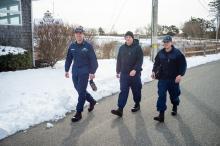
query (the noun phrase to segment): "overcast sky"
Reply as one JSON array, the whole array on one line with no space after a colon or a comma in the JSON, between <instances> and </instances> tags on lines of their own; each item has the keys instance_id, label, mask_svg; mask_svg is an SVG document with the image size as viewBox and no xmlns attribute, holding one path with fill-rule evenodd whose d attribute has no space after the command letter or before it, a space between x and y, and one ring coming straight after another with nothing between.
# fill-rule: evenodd
<instances>
[{"instance_id":1,"label":"overcast sky","mask_svg":"<svg viewBox=\"0 0 220 146\"><path fill-rule=\"evenodd\" d=\"M33 14L34 18L42 18L44 12L49 11L53 12L53 2L54 4L54 16L57 18L61 18L64 22L68 22L70 24L77 24L81 25L85 27L94 28L103 27L106 32L110 31L112 27L118 32L122 33L128 30L134 31L136 28L145 26L151 23L151 12L152 0L40 0L33 2ZM210 20L211 17L209 13L209 9L208 4L211 0L159 0L158 13L158 23L162 25L175 25L179 27L183 25L184 22L188 20L191 16L196 17L204 18Z\"/></svg>"}]
</instances>

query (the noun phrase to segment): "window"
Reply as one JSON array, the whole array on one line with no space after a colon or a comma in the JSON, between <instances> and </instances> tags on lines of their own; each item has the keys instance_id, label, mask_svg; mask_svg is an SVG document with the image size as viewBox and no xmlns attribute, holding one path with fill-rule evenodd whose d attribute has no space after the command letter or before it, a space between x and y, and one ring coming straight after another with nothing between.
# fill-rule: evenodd
<instances>
[{"instance_id":1,"label":"window","mask_svg":"<svg viewBox=\"0 0 220 146\"><path fill-rule=\"evenodd\" d=\"M0 4L0 25L21 25L22 23L22 19L21 4L21 0L0 0L1 1Z\"/></svg>"}]
</instances>

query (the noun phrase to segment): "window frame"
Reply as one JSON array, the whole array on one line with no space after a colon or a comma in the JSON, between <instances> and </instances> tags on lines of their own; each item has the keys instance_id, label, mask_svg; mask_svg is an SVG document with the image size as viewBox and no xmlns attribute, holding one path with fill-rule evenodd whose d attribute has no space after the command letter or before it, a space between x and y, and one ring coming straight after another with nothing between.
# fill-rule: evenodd
<instances>
[{"instance_id":1,"label":"window frame","mask_svg":"<svg viewBox=\"0 0 220 146\"><path fill-rule=\"evenodd\" d=\"M15 1L19 1L20 11L10 10L5 10L6 13L4 13L8 15L8 11L10 13L11 12L16 13L17 12L19 16L20 14L20 24L7 24L9 23L5 24L0 23L0 26L5 26L3 25L12 26L22 26L22 21L23 23L22 18L22 2L21 1L23 0L17 0ZM8 21L8 20L7 19L7 21Z\"/></svg>"}]
</instances>

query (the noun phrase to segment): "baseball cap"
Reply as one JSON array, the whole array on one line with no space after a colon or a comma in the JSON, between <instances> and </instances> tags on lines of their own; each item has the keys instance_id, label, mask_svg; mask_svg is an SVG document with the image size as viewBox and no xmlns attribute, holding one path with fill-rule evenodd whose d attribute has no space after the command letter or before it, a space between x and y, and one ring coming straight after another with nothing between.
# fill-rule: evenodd
<instances>
[{"instance_id":1,"label":"baseball cap","mask_svg":"<svg viewBox=\"0 0 220 146\"><path fill-rule=\"evenodd\" d=\"M164 35L163 41L164 43L171 42L172 42L172 37L170 35L166 35L165 37Z\"/></svg>"},{"instance_id":2,"label":"baseball cap","mask_svg":"<svg viewBox=\"0 0 220 146\"><path fill-rule=\"evenodd\" d=\"M81 26L79 26L74 29L74 33L83 33L84 31L83 27Z\"/></svg>"}]
</instances>

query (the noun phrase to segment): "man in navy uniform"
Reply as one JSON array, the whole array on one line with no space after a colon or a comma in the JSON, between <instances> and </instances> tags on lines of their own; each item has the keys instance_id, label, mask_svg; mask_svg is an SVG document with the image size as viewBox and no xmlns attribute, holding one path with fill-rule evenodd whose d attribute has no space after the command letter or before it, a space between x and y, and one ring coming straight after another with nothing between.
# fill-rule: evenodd
<instances>
[{"instance_id":1,"label":"man in navy uniform","mask_svg":"<svg viewBox=\"0 0 220 146\"><path fill-rule=\"evenodd\" d=\"M174 116L177 114L177 105L178 107L180 101L179 99L180 93L181 95L179 84L186 71L187 64L186 61L185 57L181 52L181 51L175 48L172 44L172 37L168 35L163 38L164 48L158 52L155 58L155 60L152 72L152 78L156 78L159 80L158 83L158 97L159 95L157 102L157 111L159 112L159 116L155 117L154 116L154 120L161 122L164 122L164 113L167 107L166 104L166 98L167 90L169 93L171 102L173 105L171 114Z\"/></svg>"},{"instance_id":2,"label":"man in navy uniform","mask_svg":"<svg viewBox=\"0 0 220 146\"><path fill-rule=\"evenodd\" d=\"M95 77L95 73L98 67L98 64L97 59L95 53L91 44L84 40L84 31L82 26L80 26L75 28L74 32L76 41L70 45L68 51L65 64L65 77L69 79L69 70L72 63L73 61L72 70L72 78L74 85L74 86L78 93L78 101L76 109L76 114L73 116L72 121L75 122L79 121L82 117L83 108L86 100L90 103L88 110L90 113L94 108L96 102L93 98L86 90L88 83L88 79L93 80Z\"/></svg>"},{"instance_id":3,"label":"man in navy uniform","mask_svg":"<svg viewBox=\"0 0 220 146\"><path fill-rule=\"evenodd\" d=\"M128 31L125 35L125 44L123 45L119 48L119 52L117 58L117 66L116 68L117 78L120 78L120 92L118 100L118 109L114 110L111 111L111 113L120 117L122 117L123 113L123 108L125 107L127 100L129 92L129 90L130 86L133 94L133 99L135 103L134 107L130 110L133 112L138 112L136 111L140 110L141 92L142 86L141 79L141 75L143 60L143 52L141 47L139 44L138 40L134 40L134 36L132 32Z\"/></svg>"}]
</instances>

